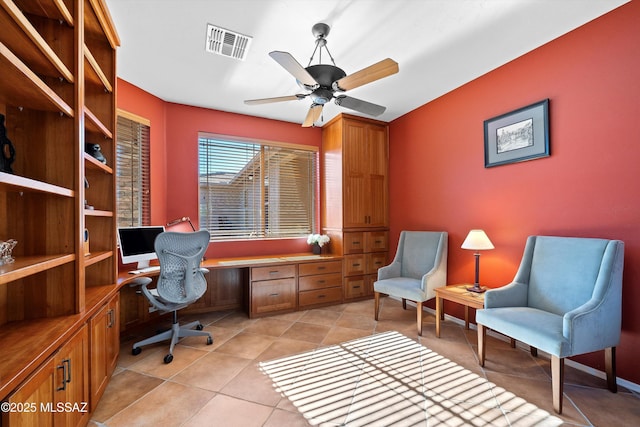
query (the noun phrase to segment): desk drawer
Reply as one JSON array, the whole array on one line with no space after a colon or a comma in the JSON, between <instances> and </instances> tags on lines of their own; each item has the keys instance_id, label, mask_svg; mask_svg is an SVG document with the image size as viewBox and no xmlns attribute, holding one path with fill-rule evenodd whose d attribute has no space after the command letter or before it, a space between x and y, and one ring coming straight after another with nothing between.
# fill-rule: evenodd
<instances>
[{"instance_id":1,"label":"desk drawer","mask_svg":"<svg viewBox=\"0 0 640 427\"><path fill-rule=\"evenodd\" d=\"M354 277L345 277L345 299L349 299L358 298L364 297L368 295L367 280L365 276L358 276Z\"/></svg>"},{"instance_id":2,"label":"desk drawer","mask_svg":"<svg viewBox=\"0 0 640 427\"><path fill-rule=\"evenodd\" d=\"M377 274L378 269L386 265L387 265L387 252L378 252L369 254L368 253L367 262L367 274Z\"/></svg>"},{"instance_id":3,"label":"desk drawer","mask_svg":"<svg viewBox=\"0 0 640 427\"><path fill-rule=\"evenodd\" d=\"M296 303L295 278L252 282L252 313L257 314L275 311L295 309Z\"/></svg>"},{"instance_id":4,"label":"desk drawer","mask_svg":"<svg viewBox=\"0 0 640 427\"><path fill-rule=\"evenodd\" d=\"M342 298L342 289L339 287L330 288L319 290L314 290L302 292L299 293L299 306L305 306L317 304L331 303L340 302Z\"/></svg>"},{"instance_id":5,"label":"desk drawer","mask_svg":"<svg viewBox=\"0 0 640 427\"><path fill-rule=\"evenodd\" d=\"M299 277L299 291L304 291L322 289L332 287L340 287L342 284L342 277L341 273L336 273L332 274L327 274L311 276Z\"/></svg>"},{"instance_id":6,"label":"desk drawer","mask_svg":"<svg viewBox=\"0 0 640 427\"><path fill-rule=\"evenodd\" d=\"M291 264L285 265L277 265L261 267L251 267L251 281L259 281L276 279L287 278L295 277L295 265Z\"/></svg>"},{"instance_id":7,"label":"desk drawer","mask_svg":"<svg viewBox=\"0 0 640 427\"><path fill-rule=\"evenodd\" d=\"M339 260L335 261L331 261L299 264L299 276L305 276L321 274L332 273L341 273L342 269L342 261Z\"/></svg>"},{"instance_id":8,"label":"desk drawer","mask_svg":"<svg viewBox=\"0 0 640 427\"><path fill-rule=\"evenodd\" d=\"M347 276L360 275L365 274L367 266L367 254L356 254L354 255L348 255L344 257L344 275Z\"/></svg>"}]
</instances>

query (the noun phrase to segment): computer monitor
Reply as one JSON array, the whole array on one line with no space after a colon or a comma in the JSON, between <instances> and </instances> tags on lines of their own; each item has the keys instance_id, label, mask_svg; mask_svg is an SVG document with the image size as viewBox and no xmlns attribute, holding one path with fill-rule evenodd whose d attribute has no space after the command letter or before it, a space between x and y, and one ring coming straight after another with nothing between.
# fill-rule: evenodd
<instances>
[{"instance_id":1,"label":"computer monitor","mask_svg":"<svg viewBox=\"0 0 640 427\"><path fill-rule=\"evenodd\" d=\"M123 264L127 264L137 262L137 269L145 268L149 266L149 261L157 259L154 244L156 237L165 230L163 226L142 226L138 227L118 227L118 241Z\"/></svg>"}]
</instances>

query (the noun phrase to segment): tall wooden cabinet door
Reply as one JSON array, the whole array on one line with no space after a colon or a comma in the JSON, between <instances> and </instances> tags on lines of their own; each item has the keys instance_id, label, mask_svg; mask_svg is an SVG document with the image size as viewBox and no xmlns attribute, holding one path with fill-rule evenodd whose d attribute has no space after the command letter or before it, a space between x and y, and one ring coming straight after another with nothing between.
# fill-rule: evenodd
<instances>
[{"instance_id":1,"label":"tall wooden cabinet door","mask_svg":"<svg viewBox=\"0 0 640 427\"><path fill-rule=\"evenodd\" d=\"M16 426L39 426L48 427L53 426L53 412L49 411L42 411L41 402L54 402L54 373L53 362L50 360L42 366L28 379L7 400L14 410L1 412L1 425L13 427Z\"/></svg>"},{"instance_id":2,"label":"tall wooden cabinet door","mask_svg":"<svg viewBox=\"0 0 640 427\"><path fill-rule=\"evenodd\" d=\"M369 167L368 162L368 152L366 132L366 126L362 123L345 120L343 127L343 175L343 215L344 221L343 226L346 228L367 226L368 207L364 204L367 199Z\"/></svg>"},{"instance_id":3,"label":"tall wooden cabinet door","mask_svg":"<svg viewBox=\"0 0 640 427\"><path fill-rule=\"evenodd\" d=\"M367 225L370 227L383 227L388 225L388 154L387 131L386 127L369 124L366 129L368 168L366 198L363 203L367 208Z\"/></svg>"},{"instance_id":4,"label":"tall wooden cabinet door","mask_svg":"<svg viewBox=\"0 0 640 427\"><path fill-rule=\"evenodd\" d=\"M86 425L89 421L88 364L88 333L86 324L59 350L54 359L56 371L54 377L55 399L54 426L74 427Z\"/></svg>"}]
</instances>

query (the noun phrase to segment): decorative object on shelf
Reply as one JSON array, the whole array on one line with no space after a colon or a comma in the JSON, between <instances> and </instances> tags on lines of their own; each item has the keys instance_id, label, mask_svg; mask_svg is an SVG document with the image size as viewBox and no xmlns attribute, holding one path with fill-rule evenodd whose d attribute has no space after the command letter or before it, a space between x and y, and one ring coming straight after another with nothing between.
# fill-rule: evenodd
<instances>
[{"instance_id":1,"label":"decorative object on shelf","mask_svg":"<svg viewBox=\"0 0 640 427\"><path fill-rule=\"evenodd\" d=\"M13 239L10 239L6 241L0 241L0 265L11 264L16 260L12 256L12 251L17 244L17 241Z\"/></svg>"},{"instance_id":2,"label":"decorative object on shelf","mask_svg":"<svg viewBox=\"0 0 640 427\"><path fill-rule=\"evenodd\" d=\"M546 157L550 156L549 137L549 98L508 113L484 121L485 164L485 168L506 164Z\"/></svg>"},{"instance_id":3,"label":"decorative object on shelf","mask_svg":"<svg viewBox=\"0 0 640 427\"><path fill-rule=\"evenodd\" d=\"M480 250L489 250L494 249L494 246L486 234L483 230L476 229L469 232L461 247L463 249L474 250L475 262L475 279L474 286L466 288L469 291L479 293L485 292L486 289L481 288L479 281L479 264Z\"/></svg>"},{"instance_id":4,"label":"decorative object on shelf","mask_svg":"<svg viewBox=\"0 0 640 427\"><path fill-rule=\"evenodd\" d=\"M83 247L85 257L90 255L89 242L89 233L88 229L85 228L84 230L83 243Z\"/></svg>"},{"instance_id":5,"label":"decorative object on shelf","mask_svg":"<svg viewBox=\"0 0 640 427\"><path fill-rule=\"evenodd\" d=\"M321 254L321 247L330 241L329 235L311 234L307 238L307 243L312 246L312 250L313 254L317 254L317 255Z\"/></svg>"},{"instance_id":6,"label":"decorative object on shelf","mask_svg":"<svg viewBox=\"0 0 640 427\"><path fill-rule=\"evenodd\" d=\"M188 222L192 231L196 231L196 230L192 222L188 216L184 216L179 218L178 218L168 222L166 225L168 227L173 227L183 223Z\"/></svg>"},{"instance_id":7,"label":"decorative object on shelf","mask_svg":"<svg viewBox=\"0 0 640 427\"><path fill-rule=\"evenodd\" d=\"M101 151L101 148L99 144L86 143L85 146L85 152L87 153L103 164L107 163L106 159Z\"/></svg>"},{"instance_id":8,"label":"decorative object on shelf","mask_svg":"<svg viewBox=\"0 0 640 427\"><path fill-rule=\"evenodd\" d=\"M11 166L15 159L15 149L12 143L8 138L6 134L5 120L5 116L2 114L0 114L0 172L13 173Z\"/></svg>"}]
</instances>

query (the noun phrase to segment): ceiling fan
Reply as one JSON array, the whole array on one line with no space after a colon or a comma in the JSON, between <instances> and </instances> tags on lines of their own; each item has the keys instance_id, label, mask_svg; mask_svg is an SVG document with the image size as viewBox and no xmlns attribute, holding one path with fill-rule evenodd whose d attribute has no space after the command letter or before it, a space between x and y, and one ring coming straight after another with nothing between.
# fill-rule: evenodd
<instances>
[{"instance_id":1,"label":"ceiling fan","mask_svg":"<svg viewBox=\"0 0 640 427\"><path fill-rule=\"evenodd\" d=\"M302 126L311 127L320 117L324 105L333 98L337 105L372 116L377 116L385 112L385 107L342 94L341 93L375 81L398 72L398 63L388 58L383 60L349 75L337 66L327 47L326 37L329 33L331 27L324 23L317 23L312 28L312 32L316 39L316 45L307 67L303 67L289 52L275 51L268 54L294 77L301 88L309 92L286 96L249 100L244 100L245 104L254 105L304 99L308 97L313 100ZM323 47L334 65L321 63ZM318 64L310 65L318 51Z\"/></svg>"}]
</instances>

